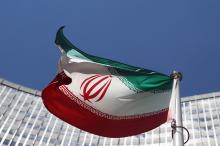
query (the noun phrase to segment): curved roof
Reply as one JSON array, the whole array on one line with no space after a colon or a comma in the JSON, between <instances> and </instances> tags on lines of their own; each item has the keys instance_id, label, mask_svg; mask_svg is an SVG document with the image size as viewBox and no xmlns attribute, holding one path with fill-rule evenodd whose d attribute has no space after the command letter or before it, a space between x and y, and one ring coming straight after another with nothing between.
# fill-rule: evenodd
<instances>
[{"instance_id":1,"label":"curved roof","mask_svg":"<svg viewBox=\"0 0 220 146\"><path fill-rule=\"evenodd\" d=\"M26 87L12 82L8 81L4 79L0 78L0 84L10 87L17 90L23 91L23 92L38 96L41 96L41 91Z\"/></svg>"}]
</instances>

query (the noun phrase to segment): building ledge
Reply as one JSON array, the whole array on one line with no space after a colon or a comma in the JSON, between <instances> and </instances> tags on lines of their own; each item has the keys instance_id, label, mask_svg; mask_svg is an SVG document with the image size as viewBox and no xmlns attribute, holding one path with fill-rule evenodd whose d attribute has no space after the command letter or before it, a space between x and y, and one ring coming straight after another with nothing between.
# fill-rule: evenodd
<instances>
[{"instance_id":1,"label":"building ledge","mask_svg":"<svg viewBox=\"0 0 220 146\"><path fill-rule=\"evenodd\" d=\"M37 96L41 96L41 91L26 87L12 82L8 81L4 79L0 78L0 84L3 85L7 86L14 89L27 93Z\"/></svg>"}]
</instances>

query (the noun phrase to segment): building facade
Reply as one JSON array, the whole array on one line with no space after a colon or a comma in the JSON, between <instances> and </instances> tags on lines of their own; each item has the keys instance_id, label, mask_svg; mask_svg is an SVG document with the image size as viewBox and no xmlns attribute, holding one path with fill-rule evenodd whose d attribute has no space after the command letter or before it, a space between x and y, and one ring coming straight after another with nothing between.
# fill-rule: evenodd
<instances>
[{"instance_id":1,"label":"building facade","mask_svg":"<svg viewBox=\"0 0 220 146\"><path fill-rule=\"evenodd\" d=\"M85 132L70 125L57 118L48 112L44 106L40 97L41 92L12 83L2 79L0 79L0 146L40 146L60 146L58 145L67 146L146 146L172 146L171 128L171 124L169 123L164 124L157 128L149 132L134 136L123 138L108 138L95 135ZM190 139L186 146L220 146L220 92L206 94L187 97L182 98L182 109L183 125L190 131ZM186 138L186 133L184 133L184 134Z\"/></svg>"}]
</instances>

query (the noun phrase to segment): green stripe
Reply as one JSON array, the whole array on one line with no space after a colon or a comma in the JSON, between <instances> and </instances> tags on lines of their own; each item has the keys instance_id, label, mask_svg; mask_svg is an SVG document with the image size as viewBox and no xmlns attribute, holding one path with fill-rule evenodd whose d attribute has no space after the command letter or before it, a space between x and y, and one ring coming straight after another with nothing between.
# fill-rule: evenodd
<instances>
[{"instance_id":1,"label":"green stripe","mask_svg":"<svg viewBox=\"0 0 220 146\"><path fill-rule=\"evenodd\" d=\"M171 89L172 87L172 80L169 76L150 70L137 67L129 65L115 61L112 60L99 57L88 54L82 51L75 46L65 37L63 33L63 28L65 27L61 27L58 31L56 37L55 43L63 49L69 57L76 57L87 60L107 66L113 68L117 71L120 76L124 77L137 88L143 91L158 92Z\"/></svg>"}]
</instances>

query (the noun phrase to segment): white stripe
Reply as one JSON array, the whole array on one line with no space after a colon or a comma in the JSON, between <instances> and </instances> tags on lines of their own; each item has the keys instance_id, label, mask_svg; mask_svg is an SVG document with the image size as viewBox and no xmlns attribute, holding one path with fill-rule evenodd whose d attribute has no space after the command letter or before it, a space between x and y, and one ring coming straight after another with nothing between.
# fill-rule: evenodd
<instances>
[{"instance_id":1,"label":"white stripe","mask_svg":"<svg viewBox=\"0 0 220 146\"><path fill-rule=\"evenodd\" d=\"M138 109L138 107L137 103L134 102L134 105L130 104L129 105L126 101L124 104L124 106L116 108L117 107L112 108L113 107L108 105L111 103L107 103L109 104L104 106L112 109L116 111L115 112L119 113L119 111L122 111L129 112L129 110L133 112L133 115L125 114L124 112L124 115L116 115L118 116L108 114L96 109L96 105L91 106L84 101L83 101L78 98L70 91L64 86L65 85L59 87L60 91L61 91L72 100L84 108L89 110L93 113L101 117L103 117L109 119L119 120L126 119L134 119L146 117L151 116L157 114L158 114L167 110L169 109L162 109L157 111L146 113L141 114L135 113L135 111L136 110L132 111L134 108L132 107L137 107L136 109ZM115 107L116 102L115 104L113 104ZM141 109L141 105L139 108ZM127 105L125 104L126 102L127 104ZM140 100L139 102L141 102Z\"/></svg>"},{"instance_id":2,"label":"white stripe","mask_svg":"<svg viewBox=\"0 0 220 146\"><path fill-rule=\"evenodd\" d=\"M87 62L83 59L81 61L73 62L76 61L65 56L61 56L60 69L64 71L66 75L72 79L72 82L66 86L78 99L82 101L86 104L104 113L114 116L130 116L143 114L148 113L153 113L165 109L169 108L170 101L171 95L171 90L160 93L149 95L149 92L141 92L137 93L129 89L117 76L113 75L112 74L111 83L104 97L100 101L96 102L99 98L99 95L98 95L92 99L89 99L89 101L85 101L84 97L82 96L83 92L82 92L84 85L80 88L81 84L87 79L92 76L97 74L104 75L109 75L110 73L106 66ZM100 83L92 90L92 94L99 89L105 83ZM88 91L91 86L95 84L96 78L94 81L88 82L88 80L85 82L88 83ZM92 72L92 74L88 73ZM114 106L114 108L111 107Z\"/></svg>"}]
</instances>

